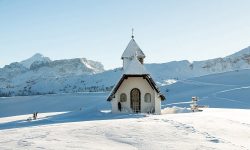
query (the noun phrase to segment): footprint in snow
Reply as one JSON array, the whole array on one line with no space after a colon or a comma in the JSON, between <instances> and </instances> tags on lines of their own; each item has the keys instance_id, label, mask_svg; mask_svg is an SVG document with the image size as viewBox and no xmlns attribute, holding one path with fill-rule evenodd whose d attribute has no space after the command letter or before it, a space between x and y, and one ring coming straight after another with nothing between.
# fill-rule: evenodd
<instances>
[{"instance_id":1,"label":"footprint in snow","mask_svg":"<svg viewBox=\"0 0 250 150\"><path fill-rule=\"evenodd\" d=\"M178 122L171 120L163 119L162 121L171 123L171 124L178 129L184 130L188 133L195 133L199 134L204 135L206 139L210 142L215 143L219 143L224 142L215 137L210 135L209 133L205 132L201 132L197 130L192 126Z\"/></svg>"}]
</instances>

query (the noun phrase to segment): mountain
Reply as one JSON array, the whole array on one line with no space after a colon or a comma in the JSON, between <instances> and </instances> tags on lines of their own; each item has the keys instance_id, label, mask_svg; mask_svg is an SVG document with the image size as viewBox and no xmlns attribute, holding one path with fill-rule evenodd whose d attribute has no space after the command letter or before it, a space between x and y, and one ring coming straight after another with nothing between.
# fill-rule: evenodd
<instances>
[{"instance_id":1,"label":"mountain","mask_svg":"<svg viewBox=\"0 0 250 150\"><path fill-rule=\"evenodd\" d=\"M36 53L36 54L29 58L20 62L20 65L21 63L24 67L29 68L30 68L31 65L35 62L51 62L51 60L47 57L46 57L39 53Z\"/></svg>"},{"instance_id":2,"label":"mountain","mask_svg":"<svg viewBox=\"0 0 250 150\"><path fill-rule=\"evenodd\" d=\"M53 61L46 57L40 54L36 54L28 59L21 62L17 62L7 65L3 68L0 68L0 96L23 95L31 95L51 93L63 93L82 92L105 91L110 91L120 77L122 73L122 69L120 68L105 71L103 66L100 62L89 60L85 58L66 59ZM219 58L202 61L198 61L190 62L186 60L180 61L175 61L159 64L146 64L145 66L160 87L161 86L168 85L177 81L202 76L246 69L250 69L250 46L224 58Z\"/></svg>"},{"instance_id":3,"label":"mountain","mask_svg":"<svg viewBox=\"0 0 250 150\"><path fill-rule=\"evenodd\" d=\"M165 80L168 79L185 79L193 77L197 77L212 74L221 73L230 71L246 69L250 69L250 47L241 50L240 51L226 57L222 58L218 58L202 61L195 61L192 63L186 60L180 61L175 61L167 63L159 64L151 64L145 65L152 74L154 78L156 78L159 82L164 84Z\"/></svg>"},{"instance_id":4,"label":"mountain","mask_svg":"<svg viewBox=\"0 0 250 150\"><path fill-rule=\"evenodd\" d=\"M38 94L51 93L54 91L59 91L61 87L68 86L68 84L77 84L74 82L81 82L79 81L82 77L82 76L86 76L95 74L100 73L104 71L104 67L100 62L89 60L85 58L66 59L60 60L55 60L53 61L46 57L40 54L36 54L33 56L23 61L19 62L15 62L0 68L0 95L4 96L13 95L23 95ZM75 80L74 79L78 77L79 75L79 80ZM75 81L71 82L72 78ZM70 80L69 83L66 81Z\"/></svg>"}]
</instances>

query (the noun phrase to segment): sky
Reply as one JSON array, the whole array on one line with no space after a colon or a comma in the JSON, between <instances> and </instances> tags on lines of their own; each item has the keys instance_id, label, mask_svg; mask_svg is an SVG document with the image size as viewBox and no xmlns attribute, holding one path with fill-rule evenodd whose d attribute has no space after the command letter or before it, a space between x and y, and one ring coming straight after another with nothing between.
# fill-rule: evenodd
<instances>
[{"instance_id":1,"label":"sky","mask_svg":"<svg viewBox=\"0 0 250 150\"><path fill-rule=\"evenodd\" d=\"M85 58L98 61L102 63L106 69L110 69L122 66L121 56L131 38L131 29L134 28L134 32L135 40L146 55L145 63L162 63L181 60L197 61L226 56L250 46L250 0L151 0L72 0L44 0L40 1L34 0L0 0L0 67L29 58L36 53L40 53L54 60L76 58Z\"/></svg>"}]
</instances>

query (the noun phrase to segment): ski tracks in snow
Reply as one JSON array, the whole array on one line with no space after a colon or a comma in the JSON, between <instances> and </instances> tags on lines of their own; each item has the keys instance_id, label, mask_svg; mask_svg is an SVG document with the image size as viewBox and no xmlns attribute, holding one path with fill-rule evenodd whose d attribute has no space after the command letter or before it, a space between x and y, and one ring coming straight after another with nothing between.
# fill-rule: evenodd
<instances>
[{"instance_id":1,"label":"ski tracks in snow","mask_svg":"<svg viewBox=\"0 0 250 150\"><path fill-rule=\"evenodd\" d=\"M225 84L214 83L206 82L197 81L188 79L184 80L181 80L177 82L181 82L185 84L197 85L201 85L216 86L220 86L231 87L235 87L240 85Z\"/></svg>"},{"instance_id":2,"label":"ski tracks in snow","mask_svg":"<svg viewBox=\"0 0 250 150\"><path fill-rule=\"evenodd\" d=\"M238 90L246 89L250 89L250 86L242 86L244 87L239 87L225 90L219 91L212 94L212 97L216 98L214 99L219 99L228 101L240 103L244 104L246 103L233 99L231 99L218 96L219 94L223 93L232 92Z\"/></svg>"},{"instance_id":3,"label":"ski tracks in snow","mask_svg":"<svg viewBox=\"0 0 250 150\"><path fill-rule=\"evenodd\" d=\"M245 104L244 102L234 99L226 98L219 96L218 95L222 93L232 92L235 91L245 89L250 89L250 86L244 86L228 84L222 84L206 82L202 82L188 79L189 80L182 80L177 82L181 82L185 84L197 85L197 86L201 85L214 86L231 87L232 88L229 88L219 91L212 93L209 95L203 97L202 96L200 100L207 99L207 98L212 99L226 100L227 101L239 103ZM184 102L187 103L189 102ZM182 103L184 103L183 101ZM177 102L176 104L178 104Z\"/></svg>"}]
</instances>

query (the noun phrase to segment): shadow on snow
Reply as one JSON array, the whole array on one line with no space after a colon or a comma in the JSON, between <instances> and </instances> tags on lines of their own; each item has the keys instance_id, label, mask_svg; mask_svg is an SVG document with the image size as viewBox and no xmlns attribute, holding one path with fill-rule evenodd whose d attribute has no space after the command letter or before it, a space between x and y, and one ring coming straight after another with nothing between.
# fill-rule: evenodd
<instances>
[{"instance_id":1,"label":"shadow on snow","mask_svg":"<svg viewBox=\"0 0 250 150\"><path fill-rule=\"evenodd\" d=\"M38 119L29 121L27 119L23 119L10 122L2 123L0 123L0 130L11 129L27 127L32 127L45 125L58 124L62 123L79 122L87 121L106 120L122 119L131 118L141 118L145 116L144 114L113 114L110 112L95 111L91 113L83 111L75 111L73 112L68 112L60 114L48 116L43 118L39 118L39 113L38 115Z\"/></svg>"}]
</instances>

